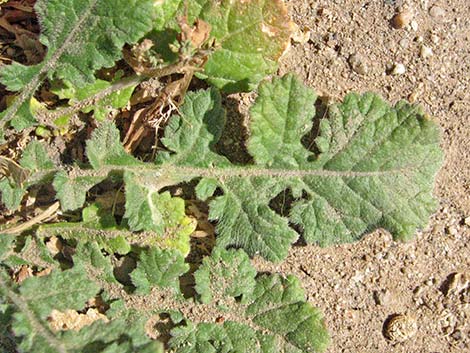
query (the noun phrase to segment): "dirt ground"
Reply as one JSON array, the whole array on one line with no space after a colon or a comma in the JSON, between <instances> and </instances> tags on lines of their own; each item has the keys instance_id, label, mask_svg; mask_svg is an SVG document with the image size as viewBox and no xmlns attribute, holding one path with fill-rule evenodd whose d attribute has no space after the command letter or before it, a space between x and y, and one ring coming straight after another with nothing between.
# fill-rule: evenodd
<instances>
[{"instance_id":1,"label":"dirt ground","mask_svg":"<svg viewBox=\"0 0 470 353\"><path fill-rule=\"evenodd\" d=\"M376 91L391 102L406 99L420 103L442 128L442 144L446 157L444 164L438 175L435 195L440 199L440 209L431 219L427 228L418 232L415 239L407 243L395 242L386 231L377 231L357 243L323 249L316 246L293 247L286 261L276 266L259 259L255 260L258 270L293 273L301 279L311 302L323 310L332 339L328 353L403 352L435 353L454 352L470 352L470 215L470 120L470 4L468 0L435 1L431 0L398 1L336 0L289 0L288 4L293 18L305 35L296 42L282 60L280 73L295 72L322 97L337 101L350 91ZM404 341L387 339L384 335L384 324L397 314L404 314L416 321L417 331ZM391 21L395 14L403 12L404 28L393 28L403 23Z\"/></svg>"}]
</instances>

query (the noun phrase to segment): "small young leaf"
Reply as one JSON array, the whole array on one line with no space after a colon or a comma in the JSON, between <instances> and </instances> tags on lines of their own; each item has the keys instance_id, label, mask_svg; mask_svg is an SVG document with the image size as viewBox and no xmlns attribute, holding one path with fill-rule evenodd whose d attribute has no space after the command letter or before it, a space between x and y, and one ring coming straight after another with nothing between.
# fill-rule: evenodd
<instances>
[{"instance_id":1,"label":"small young leaf","mask_svg":"<svg viewBox=\"0 0 470 353\"><path fill-rule=\"evenodd\" d=\"M184 263L184 259L180 252L172 250L161 250L157 248L151 248L144 251L140 254L140 260L136 268L131 274L132 282L137 288L137 292L141 294L148 294L153 287L171 288L173 290L177 293L179 293L179 283L178 278L183 274L189 270L189 265Z\"/></svg>"},{"instance_id":2,"label":"small young leaf","mask_svg":"<svg viewBox=\"0 0 470 353\"><path fill-rule=\"evenodd\" d=\"M111 121L105 121L93 132L92 137L86 144L86 153L92 167L96 170L108 166L117 166L144 165L126 152L120 141L119 131Z\"/></svg>"},{"instance_id":3,"label":"small young leaf","mask_svg":"<svg viewBox=\"0 0 470 353\"><path fill-rule=\"evenodd\" d=\"M54 164L48 155L43 144L33 139L26 147L23 152L22 157L20 161L20 165L24 168L28 169L34 172L46 170L54 168Z\"/></svg>"},{"instance_id":4,"label":"small young leaf","mask_svg":"<svg viewBox=\"0 0 470 353\"><path fill-rule=\"evenodd\" d=\"M56 198L60 201L62 210L66 211L69 210L76 210L84 205L87 191L95 185L102 181L105 177L93 176L78 176L74 178L70 178L65 171L59 171L54 178L53 185L56 192Z\"/></svg>"},{"instance_id":5,"label":"small young leaf","mask_svg":"<svg viewBox=\"0 0 470 353\"><path fill-rule=\"evenodd\" d=\"M189 237L195 228L195 224L186 216L184 200L180 198L171 196L169 192L159 193L155 186L147 184L134 174L125 172L126 198L126 211L124 216L131 230L136 231L151 231L156 233L161 236L160 246L179 249L185 255L190 252Z\"/></svg>"}]
</instances>

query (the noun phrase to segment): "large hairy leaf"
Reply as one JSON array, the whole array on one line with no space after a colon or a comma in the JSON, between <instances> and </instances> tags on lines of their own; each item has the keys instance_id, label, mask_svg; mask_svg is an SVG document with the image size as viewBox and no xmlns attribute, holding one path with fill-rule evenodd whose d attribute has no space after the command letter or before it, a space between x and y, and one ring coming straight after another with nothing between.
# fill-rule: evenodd
<instances>
[{"instance_id":1,"label":"large hairy leaf","mask_svg":"<svg viewBox=\"0 0 470 353\"><path fill-rule=\"evenodd\" d=\"M36 2L35 9L41 24L41 33L40 40L48 49L47 54L43 62L34 66L25 66L17 63L4 67L0 74L0 80L11 91L22 91L18 98L2 118L2 127L4 122L9 121L16 115L16 120L32 121L30 112L22 112L19 108L30 99L45 77L65 79L72 82L76 85L82 86L95 80L94 73L100 68L113 66L116 60L121 59L121 50L125 43L134 43L151 29L153 17L153 0L122 0L112 1L90 0L41 0Z\"/></svg>"},{"instance_id":2,"label":"large hairy leaf","mask_svg":"<svg viewBox=\"0 0 470 353\"><path fill-rule=\"evenodd\" d=\"M442 153L439 147L439 128L417 107L400 101L393 108L375 94L351 94L341 103L330 106L326 117L316 122L320 130L314 142L317 154L304 147L304 142L313 145L312 141L303 141L313 127L315 94L291 75L260 86L258 99L251 109L250 136L247 146L255 165L234 165L214 149L220 136L224 117L219 94L214 90L200 91L187 96L178 116L173 117L162 141L170 149L157 157L157 164L144 163L127 154L119 140L119 132L112 122L105 122L93 134L86 151L93 170L74 168L68 173L57 174L54 184L64 208L82 207L87 189L109 175L124 180L126 191L126 207L125 218L131 230L160 232L164 229L177 229L178 236L172 238L177 248L188 250L188 235L194 229L184 213L183 201L160 191L165 187L198 178L196 193L200 199L209 199L210 219L217 221L217 247L242 247L251 255L260 254L267 259L278 261L285 257L290 246L300 235L291 225L296 223L306 242L326 245L357 240L368 232L380 227L388 229L396 239L408 240L418 228L424 226L437 205L432 193L434 177L442 161ZM276 208L276 197L290 191L293 198L286 209Z\"/></svg>"},{"instance_id":3,"label":"large hairy leaf","mask_svg":"<svg viewBox=\"0 0 470 353\"><path fill-rule=\"evenodd\" d=\"M442 161L442 153L439 147L439 128L423 114L421 108L400 101L393 108L375 94L351 94L341 103L329 107L328 116L319 122L320 131L315 143L319 151L317 155L305 148L300 139L311 130L314 113L315 94L304 86L292 75L261 85L257 100L251 110L251 136L248 142L248 149L256 165L243 167L227 164L226 160L214 155L207 143L207 135L214 127L203 123L216 117L209 110L195 117L195 111L186 111L179 123L181 128L167 130L165 140L196 141L185 148L178 147L177 153L166 161L162 168L180 167L180 171L203 177L196 190L201 198L208 198L219 186L224 193L210 201L210 218L218 221L218 247L236 246L244 248L251 256L258 253L271 260L278 261L285 257L291 243L298 239L298 234L288 223L294 223L301 227L306 242L324 245L357 240L366 233L379 227L387 228L396 239L408 240L417 228L425 225L430 214L435 210L436 202L432 195L434 177ZM286 218L271 209L270 203L276 196L290 189L295 199ZM199 151L198 155L206 156L203 164L211 167L193 168L191 158L183 158L192 151ZM213 143L218 139L215 133L209 140ZM209 96L209 92L198 94Z\"/></svg>"}]
</instances>

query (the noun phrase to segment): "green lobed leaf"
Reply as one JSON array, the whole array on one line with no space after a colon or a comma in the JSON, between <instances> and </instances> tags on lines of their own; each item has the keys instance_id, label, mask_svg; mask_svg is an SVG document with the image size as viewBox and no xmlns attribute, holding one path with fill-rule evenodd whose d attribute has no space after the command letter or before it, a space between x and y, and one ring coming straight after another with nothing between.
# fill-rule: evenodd
<instances>
[{"instance_id":1,"label":"green lobed leaf","mask_svg":"<svg viewBox=\"0 0 470 353\"><path fill-rule=\"evenodd\" d=\"M229 164L211 151L206 142L214 143L218 140L212 125L204 125L204 121L210 121L213 109L193 113L201 115L195 118L186 109L183 121L191 121L186 134L198 134L191 137L185 137L185 141L195 141L190 150L197 150L205 163L196 162L195 168L191 168L191 159L184 156L189 152L177 146L183 157L171 155L161 167L171 169L178 165L180 172L203 177L196 189L198 196L208 198L219 186L223 193L210 201L210 219L217 220L217 247L243 247L250 255L259 254L270 260L279 261L285 257L290 246L300 235L289 225L294 223L301 227L306 243L317 243L323 246L335 243L354 241L378 227L388 229L396 239L409 239L418 227L423 227L436 207L436 202L432 195L434 177L442 162L442 152L439 147L440 132L438 127L424 115L420 108L400 101L393 108L375 94L348 95L342 103L329 107L327 117L319 121L320 131L315 141L320 154L316 155L304 147L301 138L311 130L314 113L315 94L291 74L260 86L258 97L251 110L249 150L255 161L255 165L242 167ZM294 198L289 214L285 218L271 207L272 199L290 189ZM173 133L170 128L168 138L184 136L183 132ZM189 97L185 104L190 105L193 97Z\"/></svg>"},{"instance_id":2,"label":"green lobed leaf","mask_svg":"<svg viewBox=\"0 0 470 353\"><path fill-rule=\"evenodd\" d=\"M221 297L225 296L236 297L250 293L254 290L256 272L245 252L239 251L222 251L216 248L210 256L203 259L203 263L198 269L194 275L195 279L195 290L200 296L201 303L209 303L213 301L215 297ZM214 278L221 279L215 282Z\"/></svg>"},{"instance_id":3,"label":"green lobed leaf","mask_svg":"<svg viewBox=\"0 0 470 353\"><path fill-rule=\"evenodd\" d=\"M20 161L20 165L25 168L34 172L46 170L54 168L54 164L48 155L46 150L43 144L36 140L33 140L28 144L24 150Z\"/></svg>"},{"instance_id":4,"label":"green lobed leaf","mask_svg":"<svg viewBox=\"0 0 470 353\"><path fill-rule=\"evenodd\" d=\"M291 276L284 278L278 275L263 275L255 280L255 272L245 252L233 250L217 250L195 273L196 289L205 303L215 305L221 316L229 316L221 324L205 322L197 324L188 322L183 326L179 326L171 331L170 347L179 353L218 352L257 352L261 353L288 352L320 352L325 350L329 340L321 313L305 301L305 295L298 280Z\"/></svg>"},{"instance_id":5,"label":"green lobed leaf","mask_svg":"<svg viewBox=\"0 0 470 353\"><path fill-rule=\"evenodd\" d=\"M16 335L22 337L22 341L20 347L22 351L31 352L56 352L57 346L62 347L62 344L56 344L55 341L48 340L42 332L48 332L47 317L50 315L53 309L61 311L68 309L82 309L88 299L92 298L98 293L99 287L87 278L86 273L81 269L77 267L63 272L54 271L50 275L43 277L32 277L25 279L20 288L16 304L20 304L20 311L15 314L12 328ZM67 282L67 286L63 285Z\"/></svg>"},{"instance_id":6,"label":"green lobed leaf","mask_svg":"<svg viewBox=\"0 0 470 353\"><path fill-rule=\"evenodd\" d=\"M14 236L6 234L1 234L0 232L0 261L3 261L11 253L14 242Z\"/></svg>"},{"instance_id":7,"label":"green lobed leaf","mask_svg":"<svg viewBox=\"0 0 470 353\"><path fill-rule=\"evenodd\" d=\"M209 23L212 27L211 34L216 40L220 47L212 54L205 66L203 72L197 75L202 78L207 79L211 84L228 92L245 91L253 90L261 80L276 70L277 66L277 61L288 45L291 32L291 22L285 4L280 0L262 0L240 1L224 0L220 1L212 0L196 0L188 2L181 2L179 13L182 17L188 13L188 22L192 23L197 18ZM178 29L174 20L172 28Z\"/></svg>"},{"instance_id":8,"label":"green lobed leaf","mask_svg":"<svg viewBox=\"0 0 470 353\"><path fill-rule=\"evenodd\" d=\"M75 210L83 206L85 202L87 192L95 185L102 181L105 177L97 176L77 176L72 178L64 171L60 171L56 173L53 182L53 186L56 191L56 198L60 201L62 210L64 211L71 210Z\"/></svg>"},{"instance_id":9,"label":"green lobed leaf","mask_svg":"<svg viewBox=\"0 0 470 353\"><path fill-rule=\"evenodd\" d=\"M178 278L189 270L189 265L184 262L184 259L180 252L172 250L163 250L156 248L150 248L141 252L137 267L130 275L133 283L137 289L137 293L142 294L148 294L153 287L167 288L172 289L175 293L179 293L179 282Z\"/></svg>"},{"instance_id":10,"label":"green lobed leaf","mask_svg":"<svg viewBox=\"0 0 470 353\"><path fill-rule=\"evenodd\" d=\"M85 241L79 244L73 256L73 268L68 270L55 269L46 277L32 277L19 284L16 290L1 272L0 292L8 298L7 309L14 314L6 317L8 326L11 322L22 352L29 352L162 352L162 346L157 342L151 342L147 335L157 329L155 319L166 312L172 321L166 323L171 336L168 349L175 352L309 352L321 352L329 339L321 316L307 301L298 281L291 277L284 278L278 275L263 275L258 277L246 253L241 250L216 250L195 273L195 288L200 296L194 299L184 299L179 290L181 276L190 270L179 251L151 248L135 253L137 266L130 275L136 291L130 294L116 281L110 255L105 257L97 243ZM88 299L98 295L110 305L105 314L109 322L100 320L77 331L52 331L47 320L53 309L63 312L67 310L83 310ZM226 318L223 323L215 323L221 316ZM204 317L198 316L199 309L204 311ZM205 303L200 304L198 298Z\"/></svg>"},{"instance_id":11,"label":"green lobed leaf","mask_svg":"<svg viewBox=\"0 0 470 353\"><path fill-rule=\"evenodd\" d=\"M25 280L17 294L11 289L4 286L0 289L12 300L16 307L7 305L7 309L16 309L13 315L7 316L0 314L0 318L9 320L5 324L12 323L14 332L20 341L16 348L28 353L53 353L62 352L81 353L85 352L122 353L142 352L147 353L163 353L163 346L161 342L152 341L145 334L141 320L135 318L130 326L128 320L128 311L121 312L121 316L108 321L98 320L89 325L83 327L79 330L53 331L49 326L47 313L55 309L63 312L72 308L82 308L85 303L84 298L91 299L96 293L96 285L88 279L82 267L77 267L77 271L72 269L62 272L54 271L49 276L39 278L35 277ZM38 311L38 306L33 299L35 295L40 302L41 315Z\"/></svg>"},{"instance_id":12,"label":"green lobed leaf","mask_svg":"<svg viewBox=\"0 0 470 353\"><path fill-rule=\"evenodd\" d=\"M102 246L97 240L89 241L85 239L81 239L77 246L73 259L75 265L85 269L87 273L93 273L93 275L96 279L112 283L118 283L113 272L113 266L105 255L101 251Z\"/></svg>"},{"instance_id":13,"label":"green lobed leaf","mask_svg":"<svg viewBox=\"0 0 470 353\"><path fill-rule=\"evenodd\" d=\"M48 76L68 80L79 86L95 81L94 72L100 68L113 66L116 60L121 59L121 50L125 43L134 43L150 30L152 24L153 10L153 1L147 0L118 0L112 2L92 0L41 0L36 2L35 9L41 24L40 42L49 48L45 59L40 65L27 67L19 64L11 65L2 70L2 82L10 91L18 91L46 69ZM124 12L128 16L121 16Z\"/></svg>"},{"instance_id":14,"label":"green lobed leaf","mask_svg":"<svg viewBox=\"0 0 470 353\"><path fill-rule=\"evenodd\" d=\"M32 81L34 77L38 75L41 68L41 65L28 66L15 62L13 62L9 65L2 66L0 73L0 80L2 84L6 86L7 89L13 92L19 91L23 89L28 83Z\"/></svg>"},{"instance_id":15,"label":"green lobed leaf","mask_svg":"<svg viewBox=\"0 0 470 353\"><path fill-rule=\"evenodd\" d=\"M19 186L10 180L5 178L0 181L0 188L1 200L7 209L14 211L18 209L25 194L27 190L23 186Z\"/></svg>"},{"instance_id":16,"label":"green lobed leaf","mask_svg":"<svg viewBox=\"0 0 470 353\"><path fill-rule=\"evenodd\" d=\"M221 104L221 97L219 92L215 89L211 89L206 91L188 92L185 98L185 102L179 109L180 115L173 116L165 129L165 134L161 141L172 153L166 152L158 154L157 163L160 164L167 160L171 160L174 164L196 167L210 167L216 160L219 164L229 162L225 158L216 154L215 145L221 135L225 122L225 112Z\"/></svg>"},{"instance_id":17,"label":"green lobed leaf","mask_svg":"<svg viewBox=\"0 0 470 353\"><path fill-rule=\"evenodd\" d=\"M9 243L10 247L7 252L3 254L3 259L1 259L1 264L8 267L13 268L24 265L33 266L44 269L49 268L55 268L58 264L49 251L46 246L43 239L38 238L37 236L30 236L25 239L23 239L13 236L13 242ZM2 237L10 237L7 235L2 235Z\"/></svg>"},{"instance_id":18,"label":"green lobed leaf","mask_svg":"<svg viewBox=\"0 0 470 353\"><path fill-rule=\"evenodd\" d=\"M76 169L68 174L62 171L56 174L53 184L55 188L63 210L72 210L82 207L86 199L86 194L89 189L109 176L114 175L124 179L126 191L126 209L124 218L131 231L137 232L141 231L146 232L144 241L145 245L179 249L184 255L190 251L189 236L194 231L196 224L185 213L184 200L172 196L168 193L159 193L162 187L173 184L181 179L177 176L168 179L165 173L136 159L125 151L120 141L119 131L112 122L105 121L94 131L91 138L86 144L86 153L91 165L96 172L91 171L87 173ZM114 233L102 245L112 252L118 251L122 253L122 246L127 247L124 242L119 240L127 233L125 229L107 229L102 227L103 230L122 232L122 235ZM80 229L81 225L73 224L69 226L62 224L57 228L67 232L68 236L72 238L75 231L81 234ZM91 228L85 225L85 230L90 232ZM104 232L104 237L108 236L110 232ZM101 237L94 232L94 236Z\"/></svg>"},{"instance_id":19,"label":"green lobed leaf","mask_svg":"<svg viewBox=\"0 0 470 353\"><path fill-rule=\"evenodd\" d=\"M86 154L93 169L98 170L108 166L126 166L139 165L144 166L144 164L140 162L126 152L120 141L119 129L117 129L112 121L104 121L93 133L91 139L86 142Z\"/></svg>"}]
</instances>

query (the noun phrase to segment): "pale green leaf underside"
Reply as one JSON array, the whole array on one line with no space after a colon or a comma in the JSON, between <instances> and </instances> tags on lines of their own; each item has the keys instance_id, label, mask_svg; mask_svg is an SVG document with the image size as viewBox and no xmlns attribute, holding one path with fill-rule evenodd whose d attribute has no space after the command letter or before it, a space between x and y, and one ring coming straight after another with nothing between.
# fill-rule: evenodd
<instances>
[{"instance_id":1,"label":"pale green leaf underside","mask_svg":"<svg viewBox=\"0 0 470 353\"><path fill-rule=\"evenodd\" d=\"M366 233L380 227L388 229L396 239L409 239L417 228L425 225L430 214L435 210L436 202L432 195L434 177L442 161L442 153L439 147L440 129L422 114L420 108L401 102L392 108L379 97L373 94L347 96L343 103L329 107L328 116L320 121L320 132L315 142L320 154L316 156L302 145L301 138L311 129L315 94L291 75L260 86L258 99L251 110L251 136L248 142L248 149L256 165L243 167L227 164L227 159L214 158L205 140L213 125L200 125L205 121L211 121L210 112L185 111L179 131L170 128L165 136L166 140L185 138L196 142L185 149L178 146L176 154L167 160L163 168L179 167L178 171L204 177L197 192L207 197L215 190L215 181L225 194L210 201L210 218L217 221L217 246L222 247L233 246L244 248L251 256L258 253L268 259L278 261L286 256L291 243L299 236L289 225L290 221L301 227L306 242L326 245L357 240ZM288 216L283 218L270 207L270 201L284 190L290 190L295 198ZM197 150L204 160L196 164L197 168L191 168L191 159L178 158ZM211 144L218 139L210 136ZM199 94L209 96L209 92Z\"/></svg>"}]
</instances>

